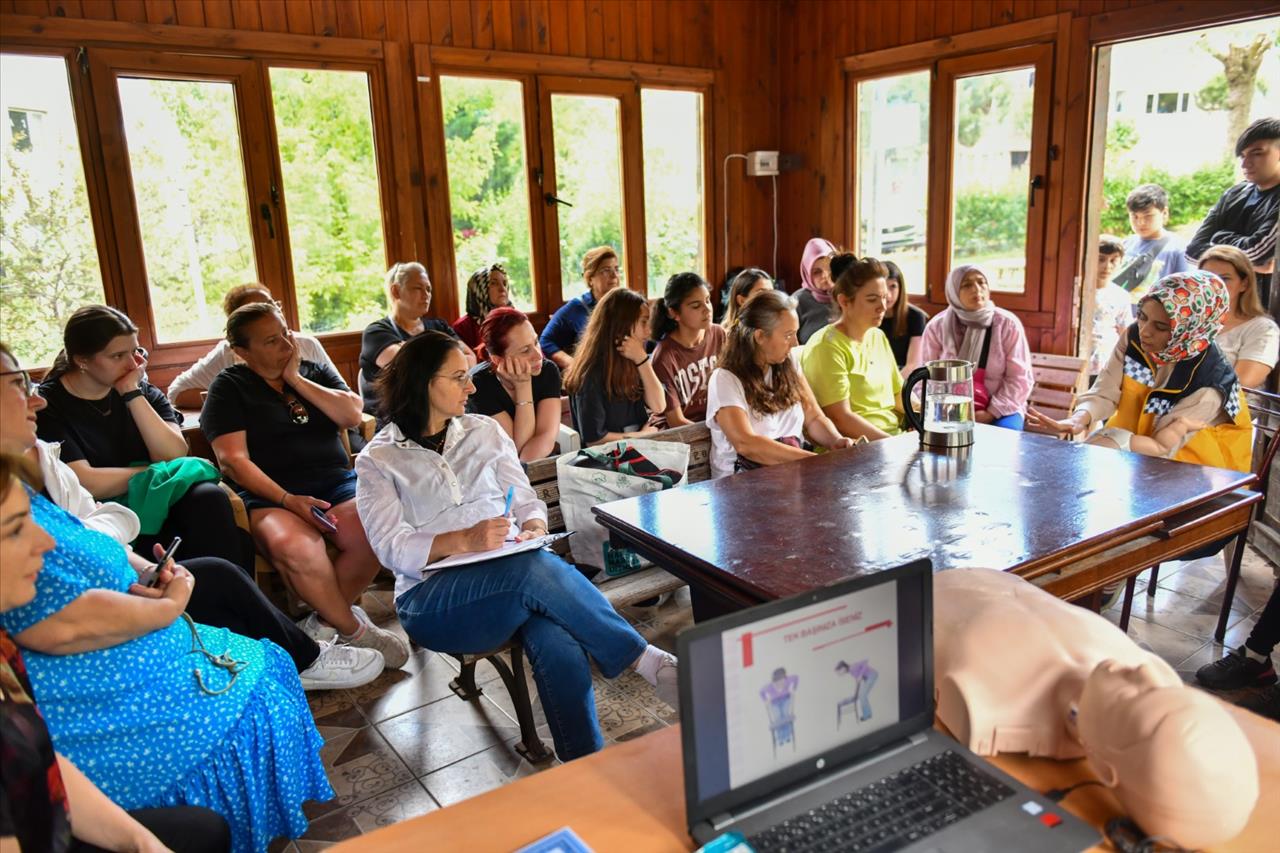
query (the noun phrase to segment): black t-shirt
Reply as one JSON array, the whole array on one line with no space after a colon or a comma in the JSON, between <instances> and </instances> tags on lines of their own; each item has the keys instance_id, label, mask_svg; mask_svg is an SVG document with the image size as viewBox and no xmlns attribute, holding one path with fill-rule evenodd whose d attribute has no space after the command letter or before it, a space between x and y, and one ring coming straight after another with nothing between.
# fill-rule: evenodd
<instances>
[{"instance_id":1,"label":"black t-shirt","mask_svg":"<svg viewBox=\"0 0 1280 853\"><path fill-rule=\"evenodd\" d=\"M338 434L338 426L318 408L294 391L289 392L306 408L309 417L306 424L294 423L286 399L246 365L240 364L225 368L211 383L201 416L201 430L210 442L222 435L245 431L249 458L266 474L283 488L293 493L304 493L316 483L336 481L347 474L350 460ZM324 387L346 391L350 389L331 367L304 360L300 364L300 376Z\"/></svg>"},{"instance_id":2,"label":"black t-shirt","mask_svg":"<svg viewBox=\"0 0 1280 853\"><path fill-rule=\"evenodd\" d=\"M485 362L472 369L470 374L477 390L468 398L467 409L469 413L493 416L500 412L505 412L514 419L515 415L515 403L501 383L491 363ZM532 378L531 384L534 404L548 398L559 398L561 394L561 376L558 366L549 359L544 359L540 373Z\"/></svg>"},{"instance_id":3,"label":"black t-shirt","mask_svg":"<svg viewBox=\"0 0 1280 853\"><path fill-rule=\"evenodd\" d=\"M376 362L378 356L389 346L406 342L415 336L400 327L389 317L384 317L369 324L362 333L361 350L359 359L362 381L362 396L365 413L376 414L377 401L374 384L381 371ZM423 331L432 330L445 333L456 339L460 338L449 324L439 318L423 317Z\"/></svg>"},{"instance_id":4,"label":"black t-shirt","mask_svg":"<svg viewBox=\"0 0 1280 853\"><path fill-rule=\"evenodd\" d=\"M618 433L635 431L644 426L650 416L642 398L632 401L625 397L611 398L607 397L598 376L592 374L587 376L580 391L571 396L571 410L575 426L580 435L584 445L597 441L608 432Z\"/></svg>"},{"instance_id":5,"label":"black t-shirt","mask_svg":"<svg viewBox=\"0 0 1280 853\"><path fill-rule=\"evenodd\" d=\"M62 443L60 457L63 462L85 460L94 468L124 467L151 462L150 454L134 419L122 397L114 388L101 400L87 400L74 396L64 387L59 379L55 378L41 383L39 393L49 404L37 414L37 434L42 440ZM139 385L145 399L163 420L181 426L182 418L161 390L144 381Z\"/></svg>"},{"instance_id":6,"label":"black t-shirt","mask_svg":"<svg viewBox=\"0 0 1280 853\"><path fill-rule=\"evenodd\" d=\"M35 704L31 687L19 650L7 633L0 629L0 783L0 837L16 837L21 851L65 851L72 842L67 796L47 727Z\"/></svg>"},{"instance_id":7,"label":"black t-shirt","mask_svg":"<svg viewBox=\"0 0 1280 853\"><path fill-rule=\"evenodd\" d=\"M928 321L928 315L921 309L914 305L909 305L908 310L905 336L897 337L893 334L894 318L890 315L886 315L879 328L888 338L899 369L905 365L911 338L922 336Z\"/></svg>"},{"instance_id":8,"label":"black t-shirt","mask_svg":"<svg viewBox=\"0 0 1280 853\"><path fill-rule=\"evenodd\" d=\"M797 338L800 344L806 343L811 336L832 322L835 308L831 302L823 303L818 301L808 289L800 289L795 295L797 315L800 322Z\"/></svg>"}]
</instances>

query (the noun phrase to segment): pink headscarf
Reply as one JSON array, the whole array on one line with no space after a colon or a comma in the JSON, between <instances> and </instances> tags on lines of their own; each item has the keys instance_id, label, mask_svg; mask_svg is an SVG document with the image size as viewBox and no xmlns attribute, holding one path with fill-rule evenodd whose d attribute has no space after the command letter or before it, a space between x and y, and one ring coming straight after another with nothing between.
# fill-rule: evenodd
<instances>
[{"instance_id":1,"label":"pink headscarf","mask_svg":"<svg viewBox=\"0 0 1280 853\"><path fill-rule=\"evenodd\" d=\"M832 299L830 292L824 292L815 287L811 279L811 267L820 258L835 254L838 250L832 243L822 238L812 238L807 242L802 255L800 272L802 287L810 292L819 303L830 303Z\"/></svg>"}]
</instances>

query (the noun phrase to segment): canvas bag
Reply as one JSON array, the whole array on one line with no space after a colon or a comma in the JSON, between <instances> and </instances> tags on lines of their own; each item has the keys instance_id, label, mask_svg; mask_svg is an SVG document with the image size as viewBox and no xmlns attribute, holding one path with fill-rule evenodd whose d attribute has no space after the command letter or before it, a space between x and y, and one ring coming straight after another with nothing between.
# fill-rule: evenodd
<instances>
[{"instance_id":1,"label":"canvas bag","mask_svg":"<svg viewBox=\"0 0 1280 853\"><path fill-rule=\"evenodd\" d=\"M637 571L650 565L630 549L613 547L609 542L609 533L595 518L592 507L620 499L664 490L661 482L616 471L574 466L579 451L560 455L557 460L557 480L565 529L575 534L569 540L573 560L580 567L598 569L592 581L599 583ZM686 479L690 446L680 442L627 439L595 446L590 450L607 453L633 447L658 467L678 471L681 483Z\"/></svg>"}]
</instances>

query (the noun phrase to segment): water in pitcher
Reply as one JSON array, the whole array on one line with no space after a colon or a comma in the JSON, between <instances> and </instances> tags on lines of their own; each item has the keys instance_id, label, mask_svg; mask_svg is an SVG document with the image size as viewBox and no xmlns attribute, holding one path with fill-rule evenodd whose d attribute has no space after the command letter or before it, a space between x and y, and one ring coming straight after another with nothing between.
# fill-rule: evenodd
<instances>
[{"instance_id":1,"label":"water in pitcher","mask_svg":"<svg viewBox=\"0 0 1280 853\"><path fill-rule=\"evenodd\" d=\"M928 395L924 415L924 430L939 433L955 432L971 428L974 421L973 400L971 396L951 394Z\"/></svg>"}]
</instances>

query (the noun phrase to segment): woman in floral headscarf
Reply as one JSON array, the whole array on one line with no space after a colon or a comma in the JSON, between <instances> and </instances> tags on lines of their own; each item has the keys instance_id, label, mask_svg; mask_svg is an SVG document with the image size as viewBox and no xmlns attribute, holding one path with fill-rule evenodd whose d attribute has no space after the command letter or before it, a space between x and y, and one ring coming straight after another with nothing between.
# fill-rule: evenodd
<instances>
[{"instance_id":1,"label":"woman in floral headscarf","mask_svg":"<svg viewBox=\"0 0 1280 853\"><path fill-rule=\"evenodd\" d=\"M830 269L831 261L838 250L829 240L816 237L808 241L802 253L800 271L802 288L796 294L797 306L796 310L800 323L797 339L799 344L804 344L812 334L833 321L832 290L835 281Z\"/></svg>"},{"instance_id":2,"label":"woman in floral headscarf","mask_svg":"<svg viewBox=\"0 0 1280 853\"><path fill-rule=\"evenodd\" d=\"M1203 270L1169 275L1154 285L1139 305L1138 319L1121 339L1092 388L1080 397L1070 418L1057 422L1032 409L1027 425L1065 434L1083 434L1092 424L1106 420L1106 426L1092 437L1089 443L1205 465L1247 471L1251 462L1252 426L1234 369L1214 342L1230 303L1227 288L1220 278Z\"/></svg>"},{"instance_id":3,"label":"woman in floral headscarf","mask_svg":"<svg viewBox=\"0 0 1280 853\"><path fill-rule=\"evenodd\" d=\"M466 313L452 324L452 327L462 341L473 350L479 352L482 343L480 328L490 311L495 308L510 305L508 277L503 266L496 263L488 267L477 270L470 277L467 284L466 305Z\"/></svg>"},{"instance_id":4,"label":"woman in floral headscarf","mask_svg":"<svg viewBox=\"0 0 1280 853\"><path fill-rule=\"evenodd\" d=\"M925 327L921 345L922 363L939 359L962 359L974 364L975 419L979 422L1016 430L1022 430L1028 400L1034 384L1030 350L1021 321L1010 311L996 307L991 298L989 281L985 271L974 265L960 265L951 271L946 280L945 292L949 307L932 318Z\"/></svg>"}]
</instances>

